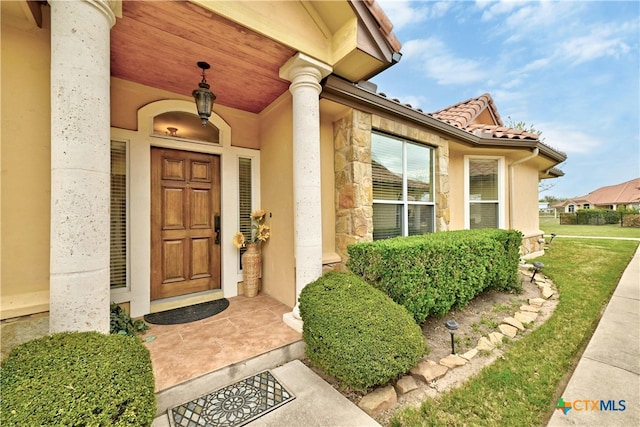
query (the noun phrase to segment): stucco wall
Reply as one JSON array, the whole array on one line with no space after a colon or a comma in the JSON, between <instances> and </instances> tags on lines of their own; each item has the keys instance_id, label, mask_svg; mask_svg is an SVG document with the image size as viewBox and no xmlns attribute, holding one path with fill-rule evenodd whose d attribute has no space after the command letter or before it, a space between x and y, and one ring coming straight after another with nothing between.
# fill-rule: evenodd
<instances>
[{"instance_id":1,"label":"stucco wall","mask_svg":"<svg viewBox=\"0 0 640 427\"><path fill-rule=\"evenodd\" d=\"M267 220L271 228L271 236L267 243L262 246L263 259L262 266L262 290L282 302L293 307L295 303L294 240L293 225L293 160L291 98L286 94L260 116L261 152L261 207L273 215Z\"/></svg>"},{"instance_id":2,"label":"stucco wall","mask_svg":"<svg viewBox=\"0 0 640 427\"><path fill-rule=\"evenodd\" d=\"M529 161L515 165L513 168L507 167L508 171L513 173L514 184L513 199L513 219L511 227L520 230L523 234L528 235L539 232L538 187L538 172L533 162ZM508 165L514 161L518 159L510 159Z\"/></svg>"},{"instance_id":3,"label":"stucco wall","mask_svg":"<svg viewBox=\"0 0 640 427\"><path fill-rule=\"evenodd\" d=\"M3 16L1 31L2 44L1 55L1 105L2 113L1 134L1 151L2 176L1 187L2 208L1 242L2 246L1 301L1 318L6 318L48 310L49 293L50 189L50 101L49 76L50 50L48 8L44 8L44 27L24 31L12 27Z\"/></svg>"}]
</instances>

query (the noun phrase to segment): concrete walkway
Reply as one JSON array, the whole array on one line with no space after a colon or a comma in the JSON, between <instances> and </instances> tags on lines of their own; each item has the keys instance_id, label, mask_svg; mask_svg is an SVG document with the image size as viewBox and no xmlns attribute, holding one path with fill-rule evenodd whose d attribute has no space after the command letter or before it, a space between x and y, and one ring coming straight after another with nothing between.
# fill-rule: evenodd
<instances>
[{"instance_id":1,"label":"concrete walkway","mask_svg":"<svg viewBox=\"0 0 640 427\"><path fill-rule=\"evenodd\" d=\"M298 360L295 360L272 370L273 375L295 395L296 399L246 425L256 427L277 426L357 426L361 427L370 426L379 426L378 423Z\"/></svg>"},{"instance_id":2,"label":"concrete walkway","mask_svg":"<svg viewBox=\"0 0 640 427\"><path fill-rule=\"evenodd\" d=\"M259 427L273 426L282 427L290 426L295 427L337 427L342 426L379 427L378 423L321 378L299 360L293 360L270 370L277 380L295 395L295 399L251 422L246 426ZM224 378L216 378L212 376L205 376L204 381L200 379L188 382L175 389L171 395L159 400L159 404L161 412L153 422L153 427L167 427L171 425L165 410L173 406L188 401L218 388L210 385L217 383L221 386L233 383L230 374L245 376L247 372L255 373L264 369L260 364L267 366L269 362L274 363L280 356L272 355L270 360L262 361L257 357L246 366L238 364L229 372L222 372ZM202 392L203 383L209 384L209 388L206 392Z\"/></svg>"},{"instance_id":3,"label":"concrete walkway","mask_svg":"<svg viewBox=\"0 0 640 427\"><path fill-rule=\"evenodd\" d=\"M608 304L596 330L561 396L566 406L570 404L571 408L567 412L556 410L549 421L548 426L640 426L640 247L623 274L611 299Z\"/></svg>"}]
</instances>

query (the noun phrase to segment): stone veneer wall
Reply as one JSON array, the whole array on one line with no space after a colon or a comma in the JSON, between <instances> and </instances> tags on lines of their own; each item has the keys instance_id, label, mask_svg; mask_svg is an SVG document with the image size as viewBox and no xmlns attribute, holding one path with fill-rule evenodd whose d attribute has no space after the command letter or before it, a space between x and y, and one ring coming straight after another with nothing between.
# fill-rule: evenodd
<instances>
[{"instance_id":1,"label":"stone veneer wall","mask_svg":"<svg viewBox=\"0 0 640 427\"><path fill-rule=\"evenodd\" d=\"M336 250L343 260L342 269L348 257L347 246L353 243L373 240L373 197L371 155L371 134L373 130L378 130L414 141L426 144L435 148L435 185L436 231L446 231L450 220L449 205L449 188L448 169L449 159L448 142L437 135L417 128L378 116L352 109L349 113L334 123L334 156L336 223Z\"/></svg>"},{"instance_id":2,"label":"stone veneer wall","mask_svg":"<svg viewBox=\"0 0 640 427\"><path fill-rule=\"evenodd\" d=\"M541 255L544 251L545 245L545 240L543 234L537 234L535 235L524 236L522 240L522 244L520 248L520 255L524 257L528 255L533 255L537 256Z\"/></svg>"}]
</instances>

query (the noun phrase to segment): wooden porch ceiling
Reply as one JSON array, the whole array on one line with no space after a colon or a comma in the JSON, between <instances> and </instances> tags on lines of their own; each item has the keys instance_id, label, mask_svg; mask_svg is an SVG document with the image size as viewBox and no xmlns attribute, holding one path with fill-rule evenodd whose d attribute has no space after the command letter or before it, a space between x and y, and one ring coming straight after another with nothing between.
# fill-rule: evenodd
<instances>
[{"instance_id":1,"label":"wooden porch ceiling","mask_svg":"<svg viewBox=\"0 0 640 427\"><path fill-rule=\"evenodd\" d=\"M127 1L123 2L122 18L118 18L111 32L111 75L115 77L189 97L201 79L201 71L197 66L197 61L207 61L212 67L206 72L206 78L217 98L216 103L257 114L288 89L290 83L278 77L279 69L296 51L226 19L193 3L182 1Z\"/></svg>"}]
</instances>

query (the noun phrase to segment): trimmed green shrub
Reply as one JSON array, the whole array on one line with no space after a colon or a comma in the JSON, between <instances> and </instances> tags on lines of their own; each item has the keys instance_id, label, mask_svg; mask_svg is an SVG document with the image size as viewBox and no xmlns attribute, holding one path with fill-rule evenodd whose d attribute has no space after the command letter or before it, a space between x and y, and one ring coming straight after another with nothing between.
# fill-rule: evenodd
<instances>
[{"instance_id":1,"label":"trimmed green shrub","mask_svg":"<svg viewBox=\"0 0 640 427\"><path fill-rule=\"evenodd\" d=\"M515 230L483 229L441 232L417 236L403 237L353 244L348 247L349 258L347 265L350 270L406 308L417 323L421 323L430 315L443 315L453 308L466 305L481 292L492 289L508 292L520 292L522 288L518 277L519 249L522 237L521 233Z\"/></svg>"},{"instance_id":2,"label":"trimmed green shrub","mask_svg":"<svg viewBox=\"0 0 640 427\"><path fill-rule=\"evenodd\" d=\"M395 303L385 295L351 273L330 272L304 287L300 295L299 303L300 313L303 320L303 338L306 344L306 354L310 361L354 389L364 389L388 382L416 365L426 350L426 344L422 331L403 307Z\"/></svg>"},{"instance_id":3,"label":"trimmed green shrub","mask_svg":"<svg viewBox=\"0 0 640 427\"><path fill-rule=\"evenodd\" d=\"M55 334L27 342L13 349L0 366L2 401L0 405L0 426L49 425L82 426L151 426L156 410L155 385L149 352L140 339L122 335L107 335L94 332L72 332Z\"/></svg>"},{"instance_id":4,"label":"trimmed green shrub","mask_svg":"<svg viewBox=\"0 0 640 427\"><path fill-rule=\"evenodd\" d=\"M617 211L604 209L581 209L576 211L576 223L580 225L592 225L615 224L619 224L621 216L621 211Z\"/></svg>"}]
</instances>

